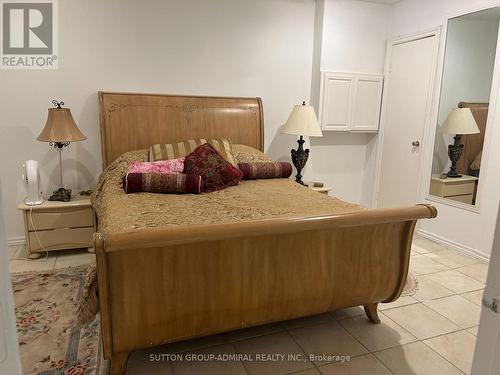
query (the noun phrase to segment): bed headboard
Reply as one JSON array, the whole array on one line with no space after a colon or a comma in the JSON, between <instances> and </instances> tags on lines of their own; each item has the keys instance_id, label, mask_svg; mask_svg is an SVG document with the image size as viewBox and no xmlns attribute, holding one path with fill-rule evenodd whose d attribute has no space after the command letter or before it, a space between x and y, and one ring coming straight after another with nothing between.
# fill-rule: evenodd
<instances>
[{"instance_id":1,"label":"bed headboard","mask_svg":"<svg viewBox=\"0 0 500 375\"><path fill-rule=\"evenodd\" d=\"M169 143L198 138L227 138L236 144L246 144L262 151L264 146L263 113L261 98L211 97L124 93L99 92L100 123L101 135L101 145L103 168L125 152L147 148L151 145L158 143Z\"/></svg>"},{"instance_id":2,"label":"bed headboard","mask_svg":"<svg viewBox=\"0 0 500 375\"><path fill-rule=\"evenodd\" d=\"M474 118L481 132L477 134L463 135L462 138L462 143L464 146L463 154L457 163L457 172L461 174L469 174L469 168L479 152L483 149L486 128L488 113L489 103L478 103L460 102L458 105L459 108L470 108Z\"/></svg>"}]
</instances>

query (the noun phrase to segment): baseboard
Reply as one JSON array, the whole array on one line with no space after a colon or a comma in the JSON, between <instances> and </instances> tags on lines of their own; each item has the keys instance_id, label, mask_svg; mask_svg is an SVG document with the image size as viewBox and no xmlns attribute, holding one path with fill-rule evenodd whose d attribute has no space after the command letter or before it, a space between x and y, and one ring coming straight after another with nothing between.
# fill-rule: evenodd
<instances>
[{"instance_id":1,"label":"baseboard","mask_svg":"<svg viewBox=\"0 0 500 375\"><path fill-rule=\"evenodd\" d=\"M433 241L451 248L459 252L469 256L473 257L482 261L489 262L490 258L486 255L478 250L458 243L448 239L426 231L421 229L417 229L417 234L423 237Z\"/></svg>"},{"instance_id":2,"label":"baseboard","mask_svg":"<svg viewBox=\"0 0 500 375\"><path fill-rule=\"evenodd\" d=\"M19 236L17 237L12 237L7 239L7 242L8 246L23 245L25 242L25 237L23 236Z\"/></svg>"}]
</instances>

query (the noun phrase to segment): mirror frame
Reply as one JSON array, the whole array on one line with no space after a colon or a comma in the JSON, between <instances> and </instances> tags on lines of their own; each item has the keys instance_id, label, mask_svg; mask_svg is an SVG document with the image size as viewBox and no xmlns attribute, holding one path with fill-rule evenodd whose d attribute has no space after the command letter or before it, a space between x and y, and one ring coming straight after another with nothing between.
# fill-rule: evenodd
<instances>
[{"instance_id":1,"label":"mirror frame","mask_svg":"<svg viewBox=\"0 0 500 375\"><path fill-rule=\"evenodd\" d=\"M437 130L442 87L448 30L449 20L473 13L495 8L500 8L500 4L492 4L479 7L465 9L457 13L447 15L441 27L441 37L438 56L437 66L437 74L433 98L433 105L430 118L432 126L429 127L428 133L423 136L429 140L429 151L423 155L424 159L422 165L424 172L422 175L423 180L420 185L422 189L421 198L426 201L433 202L460 209L470 211L476 213L480 213L483 204L482 199L484 192L484 180L488 179L486 175L479 179L475 206L445 198L435 196L430 194L430 190L433 156L435 144L435 135ZM500 30L497 36L497 44L490 96L490 108L488 114L482 158L482 164L487 171L490 158L492 133L497 111L497 103L500 98Z\"/></svg>"}]
</instances>

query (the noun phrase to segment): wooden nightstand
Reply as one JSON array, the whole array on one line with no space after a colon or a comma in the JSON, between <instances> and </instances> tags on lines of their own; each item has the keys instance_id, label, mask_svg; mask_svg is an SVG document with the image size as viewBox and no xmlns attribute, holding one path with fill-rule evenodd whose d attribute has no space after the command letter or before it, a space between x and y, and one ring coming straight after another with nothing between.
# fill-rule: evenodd
<instances>
[{"instance_id":1,"label":"wooden nightstand","mask_svg":"<svg viewBox=\"0 0 500 375\"><path fill-rule=\"evenodd\" d=\"M30 258L35 259L39 257L43 251L53 251L66 249L85 248L93 248L93 234L96 230L96 221L89 197L85 196L74 196L70 202L66 202L44 201L41 205L37 205L32 207L23 203L18 206L18 210L22 210L25 226L26 246Z\"/></svg>"},{"instance_id":2,"label":"wooden nightstand","mask_svg":"<svg viewBox=\"0 0 500 375\"><path fill-rule=\"evenodd\" d=\"M441 179L439 174L433 174L431 180L430 194L436 196L442 197L468 204L473 204L475 185L478 178L472 176L464 175L458 178L451 178Z\"/></svg>"},{"instance_id":3,"label":"wooden nightstand","mask_svg":"<svg viewBox=\"0 0 500 375\"><path fill-rule=\"evenodd\" d=\"M327 186L319 187L315 187L313 186L313 182L307 182L305 183L309 186L307 187L312 190L320 193L326 195L332 190L332 188Z\"/></svg>"}]
</instances>

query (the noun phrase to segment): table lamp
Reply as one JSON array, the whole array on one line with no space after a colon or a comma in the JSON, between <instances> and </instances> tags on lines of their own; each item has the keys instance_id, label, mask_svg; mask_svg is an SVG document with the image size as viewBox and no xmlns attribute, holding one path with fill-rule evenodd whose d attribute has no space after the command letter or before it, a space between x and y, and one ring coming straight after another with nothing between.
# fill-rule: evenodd
<instances>
[{"instance_id":1,"label":"table lamp","mask_svg":"<svg viewBox=\"0 0 500 375\"><path fill-rule=\"evenodd\" d=\"M300 184L306 186L302 180L301 172L304 168L308 159L310 150L303 148L304 141L303 136L318 137L323 136L320 126L313 107L303 102L302 105L295 105L286 123L281 129L281 133L295 135L299 136L298 145L297 150L291 150L291 155L292 161L297 171L295 181Z\"/></svg>"},{"instance_id":2,"label":"table lamp","mask_svg":"<svg viewBox=\"0 0 500 375\"><path fill-rule=\"evenodd\" d=\"M68 202L71 198L71 190L63 188L62 169L62 149L67 146L72 142L82 141L88 138L79 130L72 116L69 108L62 108L65 102L53 100L52 102L55 108L49 108L47 120L45 125L37 140L44 142L49 142L49 146L59 150L59 163L60 181L59 188L53 192L52 196L48 198L51 201L61 201Z\"/></svg>"},{"instance_id":3,"label":"table lamp","mask_svg":"<svg viewBox=\"0 0 500 375\"><path fill-rule=\"evenodd\" d=\"M480 132L477 123L474 118L470 108L456 108L450 112L445 122L441 127L440 132L446 134L455 134L454 139L454 144L448 146L448 155L452 163L447 176L451 178L457 178L462 177L456 170L456 164L462 155L463 153L464 145L460 143L462 135L467 134L476 134Z\"/></svg>"}]
</instances>

